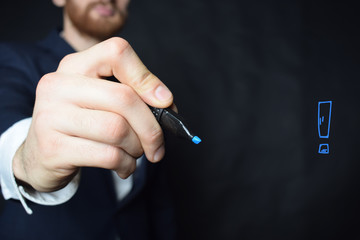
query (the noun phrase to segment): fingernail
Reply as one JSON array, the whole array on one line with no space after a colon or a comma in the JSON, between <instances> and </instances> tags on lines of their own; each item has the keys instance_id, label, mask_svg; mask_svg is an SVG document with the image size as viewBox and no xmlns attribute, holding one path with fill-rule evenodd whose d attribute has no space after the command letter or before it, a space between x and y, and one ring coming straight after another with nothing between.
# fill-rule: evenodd
<instances>
[{"instance_id":1,"label":"fingernail","mask_svg":"<svg viewBox=\"0 0 360 240\"><path fill-rule=\"evenodd\" d=\"M154 155L154 162L156 162L160 161L163 157L165 152L165 148L163 144L160 148L158 148Z\"/></svg>"},{"instance_id":2,"label":"fingernail","mask_svg":"<svg viewBox=\"0 0 360 240\"><path fill-rule=\"evenodd\" d=\"M161 85L160 85L156 88L155 93L155 95L157 99L161 101L165 101L169 100L172 96L171 92L165 87Z\"/></svg>"}]
</instances>

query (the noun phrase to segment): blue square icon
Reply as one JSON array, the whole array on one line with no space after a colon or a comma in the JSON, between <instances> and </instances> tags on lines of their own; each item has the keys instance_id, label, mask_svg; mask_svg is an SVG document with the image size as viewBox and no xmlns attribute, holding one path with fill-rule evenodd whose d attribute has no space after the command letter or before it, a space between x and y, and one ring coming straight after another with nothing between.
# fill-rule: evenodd
<instances>
[{"instance_id":1,"label":"blue square icon","mask_svg":"<svg viewBox=\"0 0 360 240\"><path fill-rule=\"evenodd\" d=\"M319 147L318 153L323 154L329 154L329 144L325 143L327 144L320 144Z\"/></svg>"}]
</instances>

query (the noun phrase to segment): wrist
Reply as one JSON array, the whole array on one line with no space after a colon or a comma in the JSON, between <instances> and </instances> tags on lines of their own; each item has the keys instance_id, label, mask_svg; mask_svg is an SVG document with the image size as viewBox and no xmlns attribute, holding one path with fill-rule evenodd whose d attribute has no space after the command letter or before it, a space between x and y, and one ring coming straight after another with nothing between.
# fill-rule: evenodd
<instances>
[{"instance_id":1,"label":"wrist","mask_svg":"<svg viewBox=\"0 0 360 240\"><path fill-rule=\"evenodd\" d=\"M31 185L28 181L28 180L24 164L23 156L24 142L23 142L17 150L13 158L12 165L14 177L15 177L16 181L22 185L29 187L31 187Z\"/></svg>"}]
</instances>

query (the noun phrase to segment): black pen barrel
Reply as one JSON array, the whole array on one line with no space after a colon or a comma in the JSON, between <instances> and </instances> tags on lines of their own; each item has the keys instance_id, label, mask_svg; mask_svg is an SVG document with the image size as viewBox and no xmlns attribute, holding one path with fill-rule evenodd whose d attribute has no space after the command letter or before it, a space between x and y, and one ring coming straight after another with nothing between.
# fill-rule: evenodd
<instances>
[{"instance_id":1,"label":"black pen barrel","mask_svg":"<svg viewBox=\"0 0 360 240\"><path fill-rule=\"evenodd\" d=\"M160 125L164 130L172 132L175 136L181 137L192 141L197 144L201 141L200 138L196 137L189 129L185 124L183 118L177 113L171 109L170 108L166 108L164 109L152 107L150 105L150 108Z\"/></svg>"}]
</instances>

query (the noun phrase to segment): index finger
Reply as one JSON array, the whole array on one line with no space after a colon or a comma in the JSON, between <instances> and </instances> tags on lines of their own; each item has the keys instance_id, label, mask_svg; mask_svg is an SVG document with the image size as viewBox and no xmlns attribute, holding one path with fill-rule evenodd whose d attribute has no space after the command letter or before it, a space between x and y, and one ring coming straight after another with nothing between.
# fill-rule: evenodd
<instances>
[{"instance_id":1,"label":"index finger","mask_svg":"<svg viewBox=\"0 0 360 240\"><path fill-rule=\"evenodd\" d=\"M84 51L68 55L61 61L58 68L58 72L70 73L84 75L90 77L98 78L110 76L115 76L120 82L129 86L135 90L137 94L141 97L143 101L152 106L163 108L170 106L173 101L173 96L169 89L153 74L147 69L128 42L122 38L114 37L98 44Z\"/></svg>"}]
</instances>

